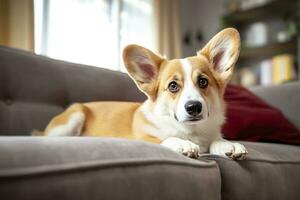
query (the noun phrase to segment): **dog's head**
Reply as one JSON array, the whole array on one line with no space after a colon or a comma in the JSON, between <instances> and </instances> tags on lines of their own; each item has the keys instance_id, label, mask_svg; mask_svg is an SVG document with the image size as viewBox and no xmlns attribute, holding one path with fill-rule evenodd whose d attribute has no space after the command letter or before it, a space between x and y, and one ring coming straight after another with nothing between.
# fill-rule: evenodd
<instances>
[{"instance_id":1,"label":"dog's head","mask_svg":"<svg viewBox=\"0 0 300 200\"><path fill-rule=\"evenodd\" d=\"M211 39L204 48L199 51L196 56L181 59L167 60L155 54L149 50L140 46L134 45L130 45L125 48L123 54L124 63L130 75L136 83L139 89L146 94L148 98L152 103L152 111L163 116L168 116L182 123L189 124L200 123L209 117L217 113L223 112L223 95L226 85L232 76L234 66L238 58L240 46L240 39L239 34L234 28L228 28L220 32Z\"/></svg>"}]
</instances>

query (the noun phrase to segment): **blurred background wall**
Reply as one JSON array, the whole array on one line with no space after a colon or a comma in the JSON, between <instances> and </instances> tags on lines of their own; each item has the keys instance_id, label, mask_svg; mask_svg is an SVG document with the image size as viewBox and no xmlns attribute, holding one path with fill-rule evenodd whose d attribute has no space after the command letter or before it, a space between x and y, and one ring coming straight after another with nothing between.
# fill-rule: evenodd
<instances>
[{"instance_id":1,"label":"blurred background wall","mask_svg":"<svg viewBox=\"0 0 300 200\"><path fill-rule=\"evenodd\" d=\"M221 23L220 18L225 14L225 10L224 3L218 0L185 0L180 2L180 9L182 41L182 56L184 57L194 55L200 48L204 46L206 42L214 36L214 34L218 32L221 28Z\"/></svg>"}]
</instances>

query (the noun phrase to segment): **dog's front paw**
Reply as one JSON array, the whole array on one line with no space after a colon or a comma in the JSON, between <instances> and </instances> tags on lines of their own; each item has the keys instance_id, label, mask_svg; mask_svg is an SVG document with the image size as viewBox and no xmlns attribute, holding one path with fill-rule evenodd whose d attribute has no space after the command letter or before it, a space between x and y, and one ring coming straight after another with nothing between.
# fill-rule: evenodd
<instances>
[{"instance_id":1,"label":"dog's front paw","mask_svg":"<svg viewBox=\"0 0 300 200\"><path fill-rule=\"evenodd\" d=\"M198 158L200 153L200 146L190 141L181 139L180 138L170 137L166 139L160 144L171 149L174 151L189 157L194 158Z\"/></svg>"},{"instance_id":2,"label":"dog's front paw","mask_svg":"<svg viewBox=\"0 0 300 200\"><path fill-rule=\"evenodd\" d=\"M213 154L219 155L226 156L232 159L237 160L241 160L245 159L245 158L248 153L248 152L244 146L245 145L243 145L239 143L233 143L229 141L225 140L217 140L213 142L212 142L210 146L210 153Z\"/></svg>"}]
</instances>

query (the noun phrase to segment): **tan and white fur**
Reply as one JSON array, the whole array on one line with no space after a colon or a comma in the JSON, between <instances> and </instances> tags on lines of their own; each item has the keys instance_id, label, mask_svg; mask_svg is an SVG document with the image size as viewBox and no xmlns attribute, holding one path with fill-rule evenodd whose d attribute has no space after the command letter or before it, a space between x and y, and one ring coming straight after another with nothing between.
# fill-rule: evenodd
<instances>
[{"instance_id":1,"label":"tan and white fur","mask_svg":"<svg viewBox=\"0 0 300 200\"><path fill-rule=\"evenodd\" d=\"M124 63L129 74L141 91L147 95L148 99L143 103L117 102L96 102L75 104L59 115L53 118L47 127L44 134L48 136L95 136L122 137L132 139L138 139L158 143L179 153L192 157L198 157L200 153L207 152L236 159L244 159L248 152L243 145L238 143L233 143L222 138L221 127L225 121L225 107L223 96L225 88L232 75L234 66L238 58L240 46L240 40L238 32L234 29L228 28L220 32L210 40L206 46L198 52L196 56L181 59L167 60L147 49L137 45L130 45L125 48L123 54Z\"/></svg>"}]
</instances>

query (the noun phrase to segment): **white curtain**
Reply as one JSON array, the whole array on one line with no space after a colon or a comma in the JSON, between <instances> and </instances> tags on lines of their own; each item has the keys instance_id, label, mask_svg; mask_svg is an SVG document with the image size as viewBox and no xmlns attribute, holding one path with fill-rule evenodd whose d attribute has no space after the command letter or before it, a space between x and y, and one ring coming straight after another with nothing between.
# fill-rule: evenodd
<instances>
[{"instance_id":1,"label":"white curtain","mask_svg":"<svg viewBox=\"0 0 300 200\"><path fill-rule=\"evenodd\" d=\"M15 0L0 0L0 44L12 47L17 48L33 51L34 46L33 15L33 0L21 0L23 1Z\"/></svg>"},{"instance_id":2,"label":"white curtain","mask_svg":"<svg viewBox=\"0 0 300 200\"><path fill-rule=\"evenodd\" d=\"M157 48L158 52L169 59L180 58L182 53L181 40L180 18L179 5L179 0L154 0L153 5L154 5L153 10L155 22L154 23Z\"/></svg>"}]
</instances>

